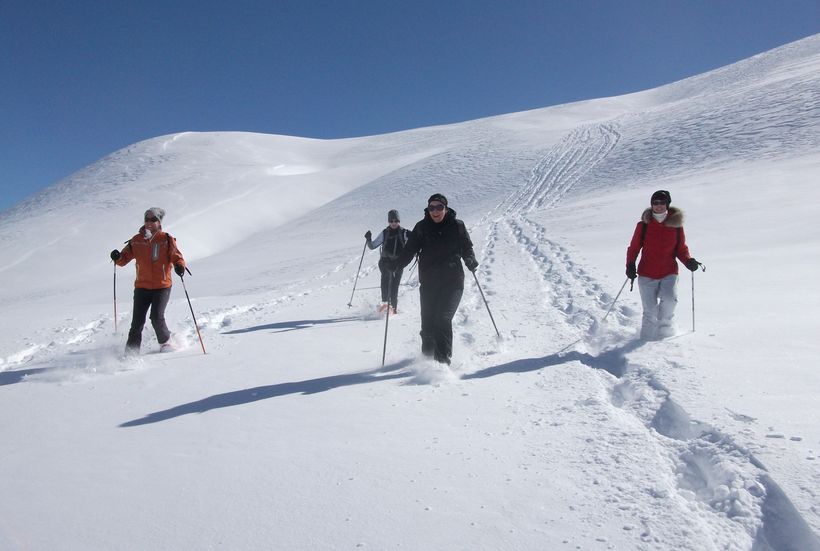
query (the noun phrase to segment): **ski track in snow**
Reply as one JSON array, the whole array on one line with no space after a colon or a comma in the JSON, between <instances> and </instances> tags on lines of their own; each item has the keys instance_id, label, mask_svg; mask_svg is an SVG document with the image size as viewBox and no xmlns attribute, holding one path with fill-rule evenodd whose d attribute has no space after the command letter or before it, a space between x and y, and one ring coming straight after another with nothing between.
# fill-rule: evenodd
<instances>
[{"instance_id":1,"label":"ski track in snow","mask_svg":"<svg viewBox=\"0 0 820 551\"><path fill-rule=\"evenodd\" d=\"M628 351L620 352L606 343L594 343L599 322L612 297L574 261L565 247L547 238L543 227L525 217L527 212L556 205L577 180L602 160L617 144L617 132L614 126L601 125L597 133L587 128L572 133L534 168L529 182L517 193L507 198L502 221L491 221L483 251L485 262L482 271L491 297L496 263L496 250L502 240L515 243L532 272L541 275L542 285L516 285L516 290L532 299L512 301L516 304L547 304L547 313L562 312L567 334L580 330L589 332L584 344L592 344L598 355L567 353L568 358L578 354L581 363L604 371L617 378L609 393L607 404L635 416L659 449L668 456L674 469L677 495L697 509L702 532L719 534L734 533L738 550L752 545L776 545L789 539L782 526L789 525L799 534L795 540L813 542L811 530L766 471L765 467L748 451L714 428L691 420L686 412L673 401L668 390L655 380L654 371L642 366L629 364ZM607 327L608 339L618 332L618 340L626 341L632 312L618 308L614 317L617 328ZM626 438L608 439L602 446L610 454L629 446ZM653 539L650 519L644 519L641 541L648 542ZM552 334L556 333L555 315L546 324ZM700 544L685 538L687 548L702 548ZM634 482L618 488L622 493L634 488ZM525 276L500 281L527 282ZM502 222L509 231L500 236L499 226ZM464 325L466 317L462 315L457 324ZM658 496L667 496L666 490L658 490ZM594 475L597 481L608 471ZM475 339L463 339L467 346ZM504 255L508 262L515 255ZM530 404L537 412L539 404ZM601 441L595 453L601 453ZM595 144L592 136L601 137Z\"/></svg>"},{"instance_id":2,"label":"ski track in snow","mask_svg":"<svg viewBox=\"0 0 820 551\"><path fill-rule=\"evenodd\" d=\"M507 203L505 211L507 216L539 209L548 208L558 203L586 173L590 171L614 149L620 138L616 126L606 124L589 127L583 127L573 131L560 143L549 151L546 155L534 168L529 182Z\"/></svg>"},{"instance_id":3,"label":"ski track in snow","mask_svg":"<svg viewBox=\"0 0 820 551\"><path fill-rule=\"evenodd\" d=\"M454 321L457 353L456 376L416 362L413 384L477 384L494 374L539 371L535 388L548 388L554 375L543 367L578 363L595 371L600 377L599 394L590 396L571 379L562 381L569 395L577 394L572 409L563 404L544 404L538 399L514 405L521 431L536 435L555 424L578 423L576 434L589 434L584 456L575 459L579 479L613 488L608 510L624 512L624 530L635 534L636 548L649 549L660 543L679 549L710 549L714 540L735 542L726 549L766 548L801 533L804 541L812 542L810 529L754 455L715 428L691 419L655 375L659 369L630 360L632 352L641 346L659 346L632 341L637 315L628 308L618 307L605 324L601 321L614 297L574 257L570 246L549 238L544 227L526 217L529 213L554 207L582 177L604 159L619 144L617 125L604 124L573 130L534 166L530 179L470 229L480 263L478 275L504 340L498 343L480 294L468 271L463 302ZM76 374L39 369L11 371L22 366L72 354L84 377L150 366L150 356L135 362L119 362L114 369L97 369L121 344L119 337L111 337L114 322L109 315L54 329L52 340L32 343L0 360L0 371L46 382L69 382ZM301 303L320 293L345 296L355 280L360 253L285 290L268 291L259 302L206 309L198 313L198 322L211 349L221 349L219 332L238 325L245 327L267 319L284 305ZM523 472L547 463L552 452L536 438L518 467ZM399 297L403 311L418 311L415 277L408 277ZM178 320L175 333L188 347L199 346L190 320ZM660 467L642 475L630 461L649 456L649 449ZM371 284L379 268L369 259L358 275L358 285ZM400 343L399 351L413 350L418 346L416 332L409 332ZM650 515L643 510L635 524L634 505L648 499L654 504ZM622 430L604 433L596 427L601 423L615 423ZM359 307L351 312L351 319L375 319ZM526 316L508 314L507 308L520 309L523 304L530 309ZM509 358L514 351L517 358L501 370L498 357ZM523 317L524 323L511 328L505 321ZM649 473L666 470L666 479L654 479ZM125 326L130 312L121 312L118 322ZM793 532L787 537L781 533L785 524ZM589 518L591 528L603 519ZM102 346L104 353L88 352ZM678 524L677 533L667 532ZM612 468L622 462L622 470Z\"/></svg>"}]
</instances>

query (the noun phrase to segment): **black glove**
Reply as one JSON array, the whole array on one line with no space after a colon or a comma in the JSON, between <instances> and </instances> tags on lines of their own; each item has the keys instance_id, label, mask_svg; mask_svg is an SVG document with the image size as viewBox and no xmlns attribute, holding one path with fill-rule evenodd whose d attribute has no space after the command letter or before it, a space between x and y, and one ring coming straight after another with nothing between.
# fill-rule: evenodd
<instances>
[{"instance_id":1,"label":"black glove","mask_svg":"<svg viewBox=\"0 0 820 551\"><path fill-rule=\"evenodd\" d=\"M464 263L470 272L475 272L479 264L475 258L473 257L468 257L464 259Z\"/></svg>"},{"instance_id":2,"label":"black glove","mask_svg":"<svg viewBox=\"0 0 820 551\"><path fill-rule=\"evenodd\" d=\"M368 230L365 234L365 238L367 241L371 241L371 239L372 235L370 230Z\"/></svg>"},{"instance_id":3,"label":"black glove","mask_svg":"<svg viewBox=\"0 0 820 551\"><path fill-rule=\"evenodd\" d=\"M635 263L633 262L632 262L626 265L626 275L630 280L634 280L637 276L637 272Z\"/></svg>"},{"instance_id":4,"label":"black glove","mask_svg":"<svg viewBox=\"0 0 820 551\"><path fill-rule=\"evenodd\" d=\"M693 272L697 271L700 266L700 263L694 258L690 258L685 264L686 268Z\"/></svg>"},{"instance_id":5,"label":"black glove","mask_svg":"<svg viewBox=\"0 0 820 551\"><path fill-rule=\"evenodd\" d=\"M111 260L115 262L121 258L121 255L119 251L115 249L111 251L110 256Z\"/></svg>"},{"instance_id":6,"label":"black glove","mask_svg":"<svg viewBox=\"0 0 820 551\"><path fill-rule=\"evenodd\" d=\"M181 264L174 264L174 269L177 275L181 277L183 277L185 273L185 267Z\"/></svg>"}]
</instances>

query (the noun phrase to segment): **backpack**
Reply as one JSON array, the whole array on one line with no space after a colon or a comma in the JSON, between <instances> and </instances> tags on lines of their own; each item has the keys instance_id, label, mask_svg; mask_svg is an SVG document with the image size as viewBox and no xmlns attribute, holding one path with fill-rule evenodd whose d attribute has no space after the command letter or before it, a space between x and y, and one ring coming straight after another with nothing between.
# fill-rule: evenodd
<instances>
[{"instance_id":1,"label":"backpack","mask_svg":"<svg viewBox=\"0 0 820 551\"><path fill-rule=\"evenodd\" d=\"M403 228L398 229L398 235L394 238L388 237L389 232L389 228L385 228L382 233L381 257L384 257L393 259L397 258L403 249L407 242L409 231ZM392 240L392 246L388 246L388 239ZM399 249L399 243L401 246Z\"/></svg>"}]
</instances>

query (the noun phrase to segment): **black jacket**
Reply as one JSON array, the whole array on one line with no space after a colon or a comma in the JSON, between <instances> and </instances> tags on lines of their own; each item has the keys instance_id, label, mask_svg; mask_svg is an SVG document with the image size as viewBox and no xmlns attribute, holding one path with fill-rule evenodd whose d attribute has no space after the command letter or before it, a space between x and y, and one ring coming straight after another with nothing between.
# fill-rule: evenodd
<instances>
[{"instance_id":1,"label":"black jacket","mask_svg":"<svg viewBox=\"0 0 820 551\"><path fill-rule=\"evenodd\" d=\"M401 254L396 262L398 267L402 268L410 262L415 254L419 254L418 267L420 283L458 283L463 287L464 275L461 259L474 258L473 246L463 221L456 219L456 211L449 209L442 222L438 224L434 222L425 207L424 219L416 224Z\"/></svg>"}]
</instances>

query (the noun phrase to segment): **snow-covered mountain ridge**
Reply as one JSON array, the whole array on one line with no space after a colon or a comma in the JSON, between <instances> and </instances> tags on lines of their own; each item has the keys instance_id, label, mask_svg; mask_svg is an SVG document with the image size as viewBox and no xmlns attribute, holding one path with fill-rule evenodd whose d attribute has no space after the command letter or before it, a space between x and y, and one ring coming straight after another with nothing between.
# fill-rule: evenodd
<instances>
[{"instance_id":1,"label":"snow-covered mountain ridge","mask_svg":"<svg viewBox=\"0 0 820 551\"><path fill-rule=\"evenodd\" d=\"M6 490L0 500L0 548L235 548L363 548L816 549L820 527L820 437L817 320L820 238L812 226L820 163L820 34L719 70L646 92L380 136L331 141L241 133L184 133L147 140L115 153L0 215L0 306L4 312L0 345L0 413L12 420L0 433L11 451L1 462ZM399 316L390 319L387 366L379 367L385 323L372 314L377 298L376 254L367 254L357 281L363 231L383 228L387 209L398 208L407 227L420 218L427 195L443 191L469 228L481 266L477 274L504 338L498 342L477 287L469 280L455 326L457 336L454 372L441 372L418 357L417 283L411 275L401 291ZM114 330L109 253L137 230L144 208L157 204L168 211L164 227L177 237L194 275L185 279L209 354L202 355L178 281L168 311L169 325L191 346L180 354L119 361L129 316L133 267L117 270L118 330ZM674 204L686 210L688 245L709 270L680 276L679 337L654 344L634 340L641 310L635 294L624 289L606 323L601 322L623 282L624 250L640 213L657 188L671 189ZM90 515L98 519L94 534L80 528ZM145 350L152 351L150 327L145 333Z\"/></svg>"}]
</instances>

